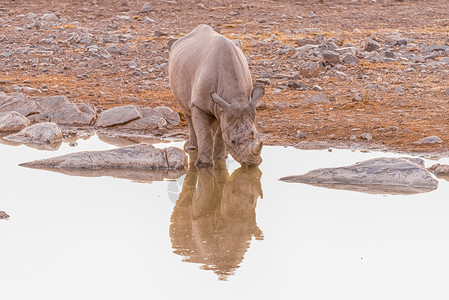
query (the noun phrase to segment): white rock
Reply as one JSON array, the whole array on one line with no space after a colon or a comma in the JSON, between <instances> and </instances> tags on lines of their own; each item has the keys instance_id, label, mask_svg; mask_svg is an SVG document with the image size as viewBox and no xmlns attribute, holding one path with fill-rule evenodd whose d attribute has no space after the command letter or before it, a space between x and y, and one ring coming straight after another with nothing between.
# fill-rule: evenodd
<instances>
[{"instance_id":1,"label":"white rock","mask_svg":"<svg viewBox=\"0 0 449 300\"><path fill-rule=\"evenodd\" d=\"M62 140L62 133L58 125L54 123L48 122L44 123L40 123L24 128L20 132L6 136L4 139L15 142L22 143L51 144L59 142Z\"/></svg>"},{"instance_id":2,"label":"white rock","mask_svg":"<svg viewBox=\"0 0 449 300\"><path fill-rule=\"evenodd\" d=\"M438 181L434 179L431 173L422 166L405 158L376 158L369 160L360 162L350 166L333 168L326 168L313 170L303 175L291 176L281 178L281 181L306 183L316 185L340 189L355 190L371 193L377 193L404 194L424 192L436 189L438 185Z\"/></svg>"},{"instance_id":3,"label":"white rock","mask_svg":"<svg viewBox=\"0 0 449 300\"><path fill-rule=\"evenodd\" d=\"M31 122L24 116L17 112L13 111L11 112L0 115L0 132L3 131L19 131L25 128L26 127L31 125Z\"/></svg>"},{"instance_id":4,"label":"white rock","mask_svg":"<svg viewBox=\"0 0 449 300\"><path fill-rule=\"evenodd\" d=\"M416 141L412 142L412 144L430 144L441 143L443 142L439 137L435 136L429 136Z\"/></svg>"},{"instance_id":5,"label":"white rock","mask_svg":"<svg viewBox=\"0 0 449 300\"><path fill-rule=\"evenodd\" d=\"M126 106L116 107L106 110L99 114L96 125L100 127L108 127L122 124L138 119L142 117L142 115L138 108L132 105L128 105Z\"/></svg>"},{"instance_id":6,"label":"white rock","mask_svg":"<svg viewBox=\"0 0 449 300\"><path fill-rule=\"evenodd\" d=\"M37 106L35 102L27 98L24 94L20 93L15 93L5 94L0 91L0 112L8 112L15 111L25 116L30 116L28 115L39 113L40 111Z\"/></svg>"},{"instance_id":7,"label":"white rock","mask_svg":"<svg viewBox=\"0 0 449 300\"><path fill-rule=\"evenodd\" d=\"M160 149L148 144L140 144L131 146L103 151L90 151L74 153L69 154L47 159L39 160L22 164L20 166L39 168L81 169L88 169L92 170L105 169L137 169L142 170L167 169L183 169L187 163L187 157L184 151L175 147L171 147L164 149Z\"/></svg>"},{"instance_id":8,"label":"white rock","mask_svg":"<svg viewBox=\"0 0 449 300\"><path fill-rule=\"evenodd\" d=\"M49 14L45 14L42 16L42 20L49 21L58 21L59 19L55 14L51 13Z\"/></svg>"}]
</instances>

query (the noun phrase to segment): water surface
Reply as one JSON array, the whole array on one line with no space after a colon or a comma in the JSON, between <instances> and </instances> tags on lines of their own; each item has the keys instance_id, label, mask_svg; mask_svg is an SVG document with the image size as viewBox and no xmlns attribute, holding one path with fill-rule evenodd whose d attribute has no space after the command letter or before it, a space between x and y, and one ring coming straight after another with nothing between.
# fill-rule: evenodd
<instances>
[{"instance_id":1,"label":"water surface","mask_svg":"<svg viewBox=\"0 0 449 300\"><path fill-rule=\"evenodd\" d=\"M245 170L229 158L226 168L191 170L177 179L136 180L132 177L103 174L90 177L17 167L19 163L77 151L110 149L115 147L95 137L79 141L76 148L63 143L57 151L41 151L25 146L0 145L0 159L2 182L0 208L11 216L9 220L0 220L1 258L0 289L3 299L70 299L298 299L447 299L449 275L449 184L444 180L440 180L439 188L433 192L410 195L371 194L280 182L279 177L304 173L315 168L341 166L380 156L399 156L393 154L352 152L347 150L309 151L278 147L264 147L261 169Z\"/></svg>"}]
</instances>

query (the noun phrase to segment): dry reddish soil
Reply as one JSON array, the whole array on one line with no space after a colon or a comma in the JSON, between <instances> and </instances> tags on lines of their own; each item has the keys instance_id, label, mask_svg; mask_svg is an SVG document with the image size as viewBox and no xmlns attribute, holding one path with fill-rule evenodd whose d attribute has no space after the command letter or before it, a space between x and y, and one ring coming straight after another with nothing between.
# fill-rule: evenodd
<instances>
[{"instance_id":1,"label":"dry reddish soil","mask_svg":"<svg viewBox=\"0 0 449 300\"><path fill-rule=\"evenodd\" d=\"M174 101L168 85L167 66L168 58L167 41L189 32L203 22L229 38L241 40L255 81L265 78L266 95L257 113L258 128L267 144L292 145L302 141L324 141L337 145L342 144L405 151L428 152L447 152L449 144L449 123L447 119L449 108L449 74L448 51L429 52L427 47L434 44L447 46L449 30L449 4L446 0L416 1L379 0L375 1L273 1L263 0L251 1L216 1L202 0L150 1L152 8L146 12L140 12L145 1L90 0L86 1L8 1L0 0L0 91L10 92L18 89L30 95L64 95L74 102L90 102L103 109L126 104L154 107L164 105L182 113ZM296 56L300 46L307 40L313 44L331 41L340 47L349 46L356 47L360 61L357 65L331 64L318 55ZM394 54L395 60L369 60L363 50L367 39L376 40L382 47L377 51L382 59L388 50ZM300 75L301 62L308 60L322 62L322 67L317 77L305 78ZM413 141L432 135L441 137L443 144L415 145ZM311 96L318 93L327 96L328 103L302 103ZM408 45L395 45L392 36L405 39ZM43 20L43 15L53 13L58 17L54 20ZM362 133L370 133L372 140L361 139ZM299 130L305 133L305 138L296 137ZM179 128L187 128L183 121Z\"/></svg>"}]
</instances>

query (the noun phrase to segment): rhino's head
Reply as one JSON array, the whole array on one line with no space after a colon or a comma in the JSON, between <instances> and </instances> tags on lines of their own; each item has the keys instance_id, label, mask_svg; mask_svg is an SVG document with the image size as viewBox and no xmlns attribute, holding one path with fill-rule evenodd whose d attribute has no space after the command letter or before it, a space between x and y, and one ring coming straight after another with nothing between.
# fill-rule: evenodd
<instances>
[{"instance_id":1,"label":"rhino's head","mask_svg":"<svg viewBox=\"0 0 449 300\"><path fill-rule=\"evenodd\" d=\"M211 94L212 100L221 107L219 119L222 132L222 136L227 149L234 159L243 165L256 166L263 162L260 156L263 144L256 129L255 124L256 103L264 94L264 89L261 87L255 87L252 91L250 101L236 101L232 104L218 96L215 92Z\"/></svg>"}]
</instances>

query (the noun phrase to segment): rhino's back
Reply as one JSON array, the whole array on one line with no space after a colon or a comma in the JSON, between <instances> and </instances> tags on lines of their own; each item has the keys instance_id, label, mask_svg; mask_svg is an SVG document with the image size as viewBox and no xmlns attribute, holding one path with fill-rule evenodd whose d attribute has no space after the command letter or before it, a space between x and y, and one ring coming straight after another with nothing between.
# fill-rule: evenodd
<instances>
[{"instance_id":1,"label":"rhino's back","mask_svg":"<svg viewBox=\"0 0 449 300\"><path fill-rule=\"evenodd\" d=\"M239 94L247 95L252 88L251 77L246 59L241 51L233 42L206 25L200 25L194 30L174 43L170 52L169 67L170 85L175 98L183 109L190 105L192 94L196 93L198 98L209 98L210 93L217 92L221 96L229 99L234 98ZM204 109L211 108L212 101L209 103L201 103L198 105Z\"/></svg>"}]
</instances>

